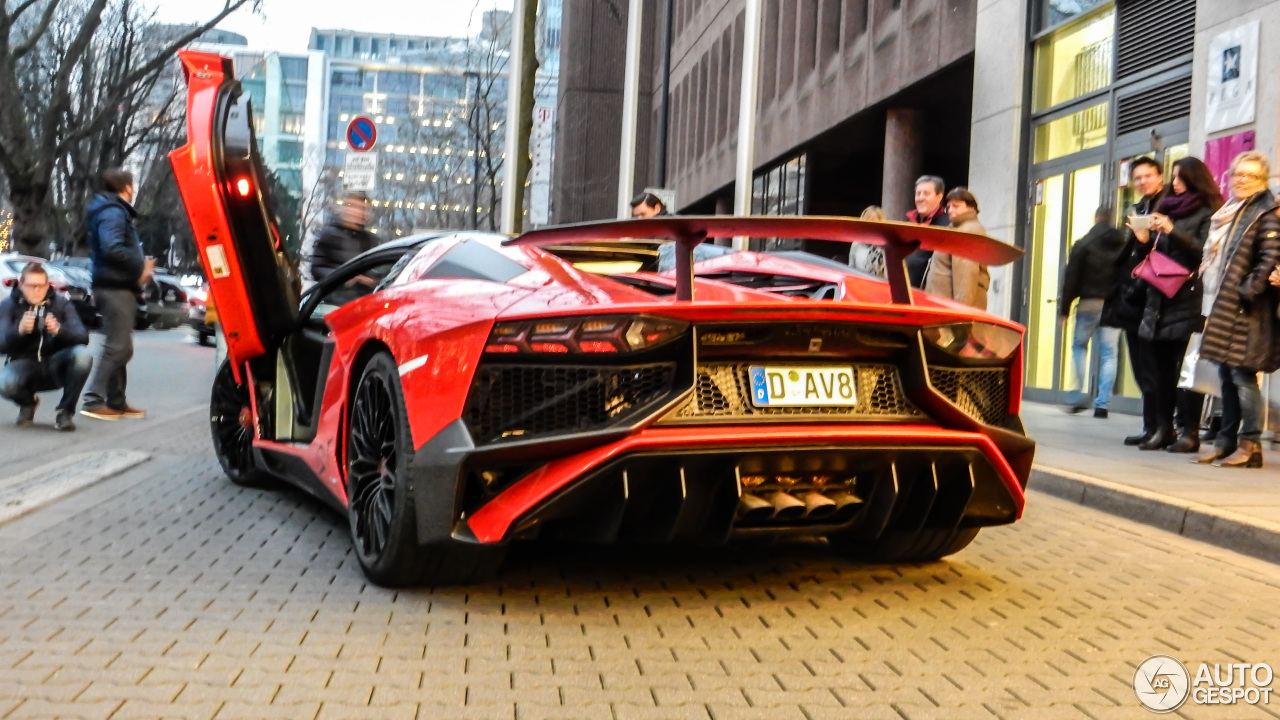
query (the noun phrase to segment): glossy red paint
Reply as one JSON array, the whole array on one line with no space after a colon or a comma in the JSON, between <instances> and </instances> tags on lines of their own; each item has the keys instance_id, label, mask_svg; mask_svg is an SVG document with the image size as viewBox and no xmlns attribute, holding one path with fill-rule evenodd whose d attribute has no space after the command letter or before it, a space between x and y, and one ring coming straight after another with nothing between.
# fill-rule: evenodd
<instances>
[{"instance_id":1,"label":"glossy red paint","mask_svg":"<svg viewBox=\"0 0 1280 720\"><path fill-rule=\"evenodd\" d=\"M226 208L218 188L212 144L212 125L219 88L232 76L231 61L215 54L186 51L179 54L188 85L188 143L169 155L197 247L210 282L210 292L218 309L235 378L240 381L242 363L264 353L266 348L257 331L245 287L244 275L228 224Z\"/></svg>"},{"instance_id":2,"label":"glossy red paint","mask_svg":"<svg viewBox=\"0 0 1280 720\"><path fill-rule=\"evenodd\" d=\"M981 434L953 431L925 425L893 425L869 427L842 427L826 425L797 425L793 426L743 426L646 429L619 442L555 460L534 471L482 507L465 522L482 543L502 542L516 520L551 497L564 486L609 461L629 454L645 452L679 451L694 448L701 450L781 446L791 449L826 446L835 443L854 448L862 446L915 447L976 447L992 463L1016 505L1017 518L1021 516L1025 502L1024 493L1012 469L990 439Z\"/></svg>"}]
</instances>

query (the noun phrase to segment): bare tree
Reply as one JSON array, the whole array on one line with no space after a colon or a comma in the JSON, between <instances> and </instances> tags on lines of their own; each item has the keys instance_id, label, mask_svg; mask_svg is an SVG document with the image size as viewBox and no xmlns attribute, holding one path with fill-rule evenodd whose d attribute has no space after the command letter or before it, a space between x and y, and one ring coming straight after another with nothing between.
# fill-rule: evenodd
<instances>
[{"instance_id":1,"label":"bare tree","mask_svg":"<svg viewBox=\"0 0 1280 720\"><path fill-rule=\"evenodd\" d=\"M126 157L134 143L144 141L129 130L150 97L165 66L177 51L245 5L256 8L260 0L227 0L215 17L171 38L146 43L141 33L143 19L132 0L7 0L0 10L0 168L8 182L8 196L14 212L13 246L24 252L46 255L51 233L58 230L58 200L74 205L72 198L83 198L94 167Z\"/></svg>"}]
</instances>

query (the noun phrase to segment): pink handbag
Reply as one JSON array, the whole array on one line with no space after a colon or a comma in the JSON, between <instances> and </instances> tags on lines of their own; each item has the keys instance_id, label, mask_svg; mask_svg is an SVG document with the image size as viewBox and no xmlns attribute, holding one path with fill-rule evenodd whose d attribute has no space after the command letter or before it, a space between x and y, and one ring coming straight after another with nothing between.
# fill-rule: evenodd
<instances>
[{"instance_id":1,"label":"pink handbag","mask_svg":"<svg viewBox=\"0 0 1280 720\"><path fill-rule=\"evenodd\" d=\"M1144 280L1167 297L1172 298L1193 273L1181 265L1169 256L1153 248L1147 256L1132 270L1132 277Z\"/></svg>"}]
</instances>

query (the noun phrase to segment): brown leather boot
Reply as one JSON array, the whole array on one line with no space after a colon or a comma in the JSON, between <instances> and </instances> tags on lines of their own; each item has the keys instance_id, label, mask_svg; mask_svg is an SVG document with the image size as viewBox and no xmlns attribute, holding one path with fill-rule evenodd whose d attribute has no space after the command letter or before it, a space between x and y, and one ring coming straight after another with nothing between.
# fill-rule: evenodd
<instances>
[{"instance_id":1,"label":"brown leather boot","mask_svg":"<svg viewBox=\"0 0 1280 720\"><path fill-rule=\"evenodd\" d=\"M1253 440L1241 439L1237 449L1234 453L1213 463L1218 467L1230 467L1261 468L1263 464L1263 459L1261 445Z\"/></svg>"}]
</instances>

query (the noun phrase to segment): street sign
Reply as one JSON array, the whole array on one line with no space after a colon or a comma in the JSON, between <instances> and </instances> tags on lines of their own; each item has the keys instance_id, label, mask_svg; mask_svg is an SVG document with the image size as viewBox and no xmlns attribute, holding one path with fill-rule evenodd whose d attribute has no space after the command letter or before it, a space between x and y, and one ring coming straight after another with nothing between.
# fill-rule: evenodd
<instances>
[{"instance_id":1,"label":"street sign","mask_svg":"<svg viewBox=\"0 0 1280 720\"><path fill-rule=\"evenodd\" d=\"M343 176L343 182L345 190L353 192L370 192L376 189L378 153L357 151L358 152L348 152L345 157Z\"/></svg>"},{"instance_id":2,"label":"street sign","mask_svg":"<svg viewBox=\"0 0 1280 720\"><path fill-rule=\"evenodd\" d=\"M366 152L372 150L375 145L377 137L376 125L372 119L364 116L357 116L350 121L346 133L346 140L349 148L356 152Z\"/></svg>"}]
</instances>

